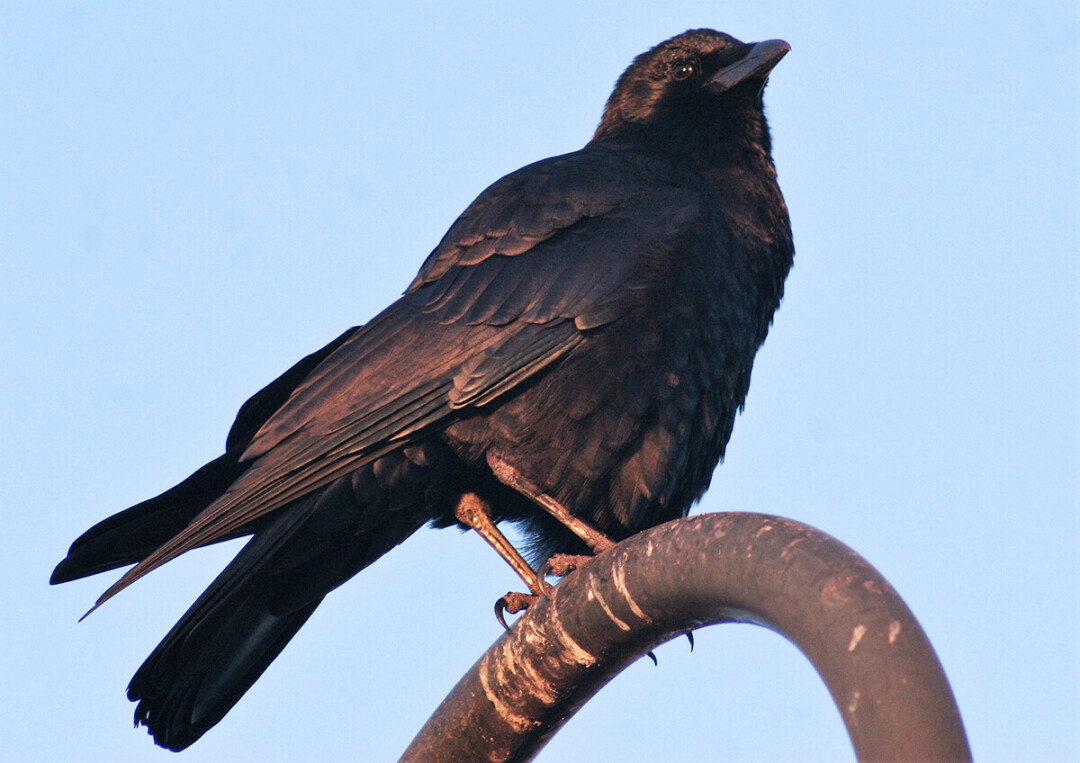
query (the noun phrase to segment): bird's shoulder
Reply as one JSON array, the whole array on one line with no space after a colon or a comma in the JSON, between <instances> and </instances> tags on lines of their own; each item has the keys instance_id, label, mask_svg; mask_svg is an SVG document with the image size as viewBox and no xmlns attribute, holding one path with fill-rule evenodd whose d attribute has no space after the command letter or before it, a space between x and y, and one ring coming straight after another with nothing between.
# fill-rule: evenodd
<instances>
[{"instance_id":1,"label":"bird's shoulder","mask_svg":"<svg viewBox=\"0 0 1080 763\"><path fill-rule=\"evenodd\" d=\"M560 318L577 320L582 327L606 318L597 313L590 319L582 316L627 282L649 256L661 256L674 246L680 236L709 214L714 202L709 188L699 176L648 153L589 146L581 150L532 163L500 179L479 195L460 216L425 261L406 293L413 303L442 322L503 325L515 321L546 323Z\"/></svg>"}]
</instances>

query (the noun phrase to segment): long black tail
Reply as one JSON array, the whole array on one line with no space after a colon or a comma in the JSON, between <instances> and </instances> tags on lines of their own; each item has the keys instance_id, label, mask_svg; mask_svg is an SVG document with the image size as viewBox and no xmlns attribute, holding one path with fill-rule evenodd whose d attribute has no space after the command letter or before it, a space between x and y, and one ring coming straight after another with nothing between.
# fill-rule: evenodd
<instances>
[{"instance_id":1,"label":"long black tail","mask_svg":"<svg viewBox=\"0 0 1080 763\"><path fill-rule=\"evenodd\" d=\"M158 743L175 751L187 747L221 719L271 663L317 607L326 594L398 544L445 507L447 491L443 481L455 471L446 464L447 453L430 442L392 452L235 533L254 536L177 623L139 669L128 687L128 697L137 702L136 721L147 726ZM51 583L61 583L138 562L180 531L220 496L249 467L239 459L257 430L323 360L357 329L351 329L321 350L307 356L244 404L227 438L227 452L167 492L100 522L77 539L51 576Z\"/></svg>"},{"instance_id":2,"label":"long black tail","mask_svg":"<svg viewBox=\"0 0 1080 763\"><path fill-rule=\"evenodd\" d=\"M130 700L139 702L135 714L136 722L147 726L157 743L172 750L184 749L217 723L263 673L328 593L416 531L433 516L431 469L415 449L410 453L422 466L401 452L392 453L276 513L270 523L261 528L162 641L136 673L127 689Z\"/></svg>"}]
</instances>

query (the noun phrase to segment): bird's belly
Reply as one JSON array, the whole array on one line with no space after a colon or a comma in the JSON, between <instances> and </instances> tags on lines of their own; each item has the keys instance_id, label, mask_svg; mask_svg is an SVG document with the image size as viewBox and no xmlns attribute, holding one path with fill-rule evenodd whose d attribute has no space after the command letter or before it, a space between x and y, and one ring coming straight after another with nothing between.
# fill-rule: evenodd
<instances>
[{"instance_id":1,"label":"bird's belly","mask_svg":"<svg viewBox=\"0 0 1080 763\"><path fill-rule=\"evenodd\" d=\"M539 490L612 537L620 539L642 529L684 515L707 486L729 436L736 406L723 406L723 364L692 357L692 347L620 347L599 344L570 356L526 389L448 428L443 436L465 460L477 465L504 462Z\"/></svg>"}]
</instances>

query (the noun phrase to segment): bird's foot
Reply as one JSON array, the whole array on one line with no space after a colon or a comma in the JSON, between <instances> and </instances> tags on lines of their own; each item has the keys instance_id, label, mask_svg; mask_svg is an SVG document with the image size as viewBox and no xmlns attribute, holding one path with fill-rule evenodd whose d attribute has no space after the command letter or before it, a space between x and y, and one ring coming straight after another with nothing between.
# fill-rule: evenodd
<instances>
[{"instance_id":1,"label":"bird's foot","mask_svg":"<svg viewBox=\"0 0 1080 763\"><path fill-rule=\"evenodd\" d=\"M524 611L536 601L540 598L537 594L527 594L519 592L509 592L495 602L495 611L496 617L499 622L506 631L510 633L510 628L505 619L505 614L516 614Z\"/></svg>"},{"instance_id":2,"label":"bird's foot","mask_svg":"<svg viewBox=\"0 0 1080 763\"><path fill-rule=\"evenodd\" d=\"M548 574L558 577L562 577L579 568L595 557L587 555L576 555L557 553L544 562L538 570L538 576L543 582Z\"/></svg>"},{"instance_id":3,"label":"bird's foot","mask_svg":"<svg viewBox=\"0 0 1080 763\"><path fill-rule=\"evenodd\" d=\"M509 632L510 629L505 619L505 614L516 614L524 611L541 597L550 597L554 589L546 580L547 574L562 577L579 568L595 557L587 555L554 554L537 569L535 582L530 586L535 593L509 592L495 603L495 614L500 624Z\"/></svg>"}]
</instances>

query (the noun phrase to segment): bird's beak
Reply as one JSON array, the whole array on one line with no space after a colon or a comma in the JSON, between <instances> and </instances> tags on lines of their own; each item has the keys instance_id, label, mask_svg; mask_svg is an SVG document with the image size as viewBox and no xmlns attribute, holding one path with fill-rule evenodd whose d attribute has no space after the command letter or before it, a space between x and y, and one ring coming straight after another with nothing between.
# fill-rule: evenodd
<instances>
[{"instance_id":1,"label":"bird's beak","mask_svg":"<svg viewBox=\"0 0 1080 763\"><path fill-rule=\"evenodd\" d=\"M764 79L775 66L790 50L790 45L784 40L768 40L753 44L746 55L741 59L718 71L710 81L710 89L715 93L721 93L752 77L759 77Z\"/></svg>"}]
</instances>

